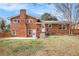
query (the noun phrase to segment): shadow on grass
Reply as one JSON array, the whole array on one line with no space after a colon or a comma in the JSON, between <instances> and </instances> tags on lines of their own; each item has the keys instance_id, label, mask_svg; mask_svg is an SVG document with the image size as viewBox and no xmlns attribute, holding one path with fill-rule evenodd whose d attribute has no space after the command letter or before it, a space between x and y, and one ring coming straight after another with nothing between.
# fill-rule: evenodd
<instances>
[{"instance_id":1,"label":"shadow on grass","mask_svg":"<svg viewBox=\"0 0 79 59\"><path fill-rule=\"evenodd\" d=\"M16 55L14 56L21 55L27 55L27 56L31 55L35 55L36 52L43 48L43 42L42 41L32 40L27 40L29 41L25 40L0 40L0 47L1 45L0 50L0 55Z\"/></svg>"}]
</instances>

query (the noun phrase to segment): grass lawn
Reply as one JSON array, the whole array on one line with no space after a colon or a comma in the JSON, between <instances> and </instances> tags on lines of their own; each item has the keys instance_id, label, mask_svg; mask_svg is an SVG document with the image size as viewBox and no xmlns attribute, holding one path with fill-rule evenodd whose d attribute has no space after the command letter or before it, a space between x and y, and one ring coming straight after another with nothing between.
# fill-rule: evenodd
<instances>
[{"instance_id":1,"label":"grass lawn","mask_svg":"<svg viewBox=\"0 0 79 59\"><path fill-rule=\"evenodd\" d=\"M10 40L6 39L8 40L2 39L0 39L0 55L5 56L5 55L8 56L38 56L36 55L40 56L38 55L45 56L52 56L56 55L54 56L59 55L57 56L61 55L59 56L64 55L62 56L66 55L71 56L76 56L74 55L79 56L79 36L69 36L65 35L63 36L51 36L47 38L42 38L34 40L28 40L30 39L23 40L25 39L21 40L23 39L18 40L14 39L15 40L10 39L12 40L8 39Z\"/></svg>"}]
</instances>

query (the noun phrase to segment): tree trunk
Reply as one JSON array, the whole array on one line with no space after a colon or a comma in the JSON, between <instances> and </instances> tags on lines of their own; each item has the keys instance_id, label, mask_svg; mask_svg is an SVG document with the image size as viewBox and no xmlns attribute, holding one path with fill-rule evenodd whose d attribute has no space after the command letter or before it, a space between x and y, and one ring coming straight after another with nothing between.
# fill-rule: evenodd
<instances>
[{"instance_id":1,"label":"tree trunk","mask_svg":"<svg viewBox=\"0 0 79 59\"><path fill-rule=\"evenodd\" d=\"M70 23L69 26L69 35L72 35L72 23Z\"/></svg>"},{"instance_id":2,"label":"tree trunk","mask_svg":"<svg viewBox=\"0 0 79 59\"><path fill-rule=\"evenodd\" d=\"M71 25L69 23L69 36L71 33Z\"/></svg>"}]
</instances>

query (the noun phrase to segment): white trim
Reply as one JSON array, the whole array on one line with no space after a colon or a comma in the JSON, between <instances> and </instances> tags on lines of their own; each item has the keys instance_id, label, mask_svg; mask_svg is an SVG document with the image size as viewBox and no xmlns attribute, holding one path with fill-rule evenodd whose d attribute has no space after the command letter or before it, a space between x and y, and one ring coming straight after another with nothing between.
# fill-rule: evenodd
<instances>
[{"instance_id":1,"label":"white trim","mask_svg":"<svg viewBox=\"0 0 79 59\"><path fill-rule=\"evenodd\" d=\"M33 35L31 34L33 33L29 34L29 31L32 31L32 29L29 29L28 31L28 35Z\"/></svg>"},{"instance_id":2,"label":"white trim","mask_svg":"<svg viewBox=\"0 0 79 59\"><path fill-rule=\"evenodd\" d=\"M52 25L52 24L48 24L48 28L51 28L51 30L53 26ZM52 27L49 27L50 26Z\"/></svg>"},{"instance_id":3,"label":"white trim","mask_svg":"<svg viewBox=\"0 0 79 59\"><path fill-rule=\"evenodd\" d=\"M41 24L41 32L45 32L45 24Z\"/></svg>"},{"instance_id":4,"label":"white trim","mask_svg":"<svg viewBox=\"0 0 79 59\"><path fill-rule=\"evenodd\" d=\"M36 36L36 29L29 29L28 31L28 35L31 35L34 39ZM29 34L29 30L33 31L31 32L33 33ZM35 35L35 36L34 37L34 35Z\"/></svg>"},{"instance_id":5,"label":"white trim","mask_svg":"<svg viewBox=\"0 0 79 59\"><path fill-rule=\"evenodd\" d=\"M32 29L32 37L35 38L36 38L36 29Z\"/></svg>"},{"instance_id":6,"label":"white trim","mask_svg":"<svg viewBox=\"0 0 79 59\"><path fill-rule=\"evenodd\" d=\"M32 19L28 19L28 23L31 24L32 23Z\"/></svg>"},{"instance_id":7,"label":"white trim","mask_svg":"<svg viewBox=\"0 0 79 59\"><path fill-rule=\"evenodd\" d=\"M17 30L15 29L13 30L11 30L11 34L14 35L16 35Z\"/></svg>"},{"instance_id":8,"label":"white trim","mask_svg":"<svg viewBox=\"0 0 79 59\"><path fill-rule=\"evenodd\" d=\"M13 18L12 23L16 24L20 22L19 21L18 19L14 19Z\"/></svg>"}]
</instances>

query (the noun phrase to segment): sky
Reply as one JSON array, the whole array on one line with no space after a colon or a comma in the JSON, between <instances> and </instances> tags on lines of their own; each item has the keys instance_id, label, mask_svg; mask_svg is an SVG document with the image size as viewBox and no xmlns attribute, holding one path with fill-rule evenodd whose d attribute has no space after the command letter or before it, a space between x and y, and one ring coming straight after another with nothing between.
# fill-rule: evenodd
<instances>
[{"instance_id":1,"label":"sky","mask_svg":"<svg viewBox=\"0 0 79 59\"><path fill-rule=\"evenodd\" d=\"M36 4L32 3L0 3L0 18L4 18L2 19L6 20L7 24L9 22L8 18L12 16L15 16L19 14L20 9L26 9L26 14L33 16L37 18L40 18L42 14L47 13L49 13L53 16L59 17L58 11L57 13L55 6L53 5L55 4L49 4L43 3L45 4L41 3L36 3L38 4L34 3Z\"/></svg>"}]
</instances>

